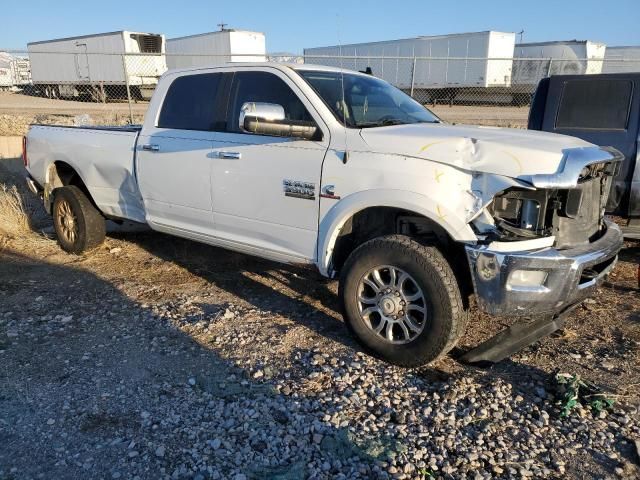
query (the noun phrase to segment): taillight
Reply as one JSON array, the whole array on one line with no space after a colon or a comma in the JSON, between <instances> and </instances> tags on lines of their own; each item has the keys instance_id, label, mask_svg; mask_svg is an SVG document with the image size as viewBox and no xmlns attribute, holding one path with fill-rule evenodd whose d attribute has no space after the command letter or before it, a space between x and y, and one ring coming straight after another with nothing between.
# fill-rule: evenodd
<instances>
[{"instance_id":1,"label":"taillight","mask_svg":"<svg viewBox=\"0 0 640 480\"><path fill-rule=\"evenodd\" d=\"M28 167L27 147L27 137L23 135L22 144L22 155L23 163L25 167Z\"/></svg>"}]
</instances>

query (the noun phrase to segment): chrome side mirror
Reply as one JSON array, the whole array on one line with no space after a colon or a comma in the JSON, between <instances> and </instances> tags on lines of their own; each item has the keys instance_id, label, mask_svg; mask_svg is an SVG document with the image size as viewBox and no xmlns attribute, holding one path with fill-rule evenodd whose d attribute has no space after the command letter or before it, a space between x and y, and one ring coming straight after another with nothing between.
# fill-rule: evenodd
<instances>
[{"instance_id":1,"label":"chrome side mirror","mask_svg":"<svg viewBox=\"0 0 640 480\"><path fill-rule=\"evenodd\" d=\"M284 108L281 105L261 102L247 102L242 105L239 116L239 127L241 131L248 133L285 137L294 137L308 139L317 139L318 129L314 122L306 122L290 120L286 120Z\"/></svg>"},{"instance_id":2,"label":"chrome side mirror","mask_svg":"<svg viewBox=\"0 0 640 480\"><path fill-rule=\"evenodd\" d=\"M277 104L257 102L245 102L241 108L239 118L239 125L240 129L249 133L254 133L252 129L248 128L248 124L256 122L268 122L283 121L285 118L285 112L283 107Z\"/></svg>"}]
</instances>

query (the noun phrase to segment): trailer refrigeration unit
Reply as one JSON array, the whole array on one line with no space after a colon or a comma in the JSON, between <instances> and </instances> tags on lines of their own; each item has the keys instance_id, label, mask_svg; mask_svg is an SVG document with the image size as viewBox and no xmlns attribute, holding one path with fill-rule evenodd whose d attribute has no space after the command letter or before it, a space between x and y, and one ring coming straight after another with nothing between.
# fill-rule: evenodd
<instances>
[{"instance_id":1,"label":"trailer refrigeration unit","mask_svg":"<svg viewBox=\"0 0 640 480\"><path fill-rule=\"evenodd\" d=\"M29 43L28 48L33 86L48 98L71 97L86 95L103 100L110 97L126 97L128 85L132 98L149 99L157 84L158 78L166 71L165 46L165 35L126 31L113 32Z\"/></svg>"},{"instance_id":2,"label":"trailer refrigeration unit","mask_svg":"<svg viewBox=\"0 0 640 480\"><path fill-rule=\"evenodd\" d=\"M255 62L266 61L265 34L258 32L237 30L231 29L226 29L219 31L206 33L170 39L166 42L167 66L171 69L198 66L206 66L217 65L229 62Z\"/></svg>"},{"instance_id":3,"label":"trailer refrigeration unit","mask_svg":"<svg viewBox=\"0 0 640 480\"><path fill-rule=\"evenodd\" d=\"M418 37L405 39L326 47L308 48L304 50L305 63L325 65L363 71L369 67L374 75L387 81L397 87L413 94L426 102L434 102L444 100L448 102L477 102L489 97L503 101L512 101L509 90L512 73L512 56L515 43L515 34L495 31Z\"/></svg>"},{"instance_id":4,"label":"trailer refrigeration unit","mask_svg":"<svg viewBox=\"0 0 640 480\"><path fill-rule=\"evenodd\" d=\"M607 46L605 53L605 61L603 67L602 73L625 73L640 72L640 46L615 46L611 47Z\"/></svg>"}]
</instances>

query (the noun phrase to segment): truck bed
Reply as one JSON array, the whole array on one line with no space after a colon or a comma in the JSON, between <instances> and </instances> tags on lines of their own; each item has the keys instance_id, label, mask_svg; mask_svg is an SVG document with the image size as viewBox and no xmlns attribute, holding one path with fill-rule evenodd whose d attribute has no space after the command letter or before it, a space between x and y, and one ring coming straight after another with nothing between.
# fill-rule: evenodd
<instances>
[{"instance_id":1,"label":"truck bed","mask_svg":"<svg viewBox=\"0 0 640 480\"><path fill-rule=\"evenodd\" d=\"M106 216L141 222L145 221L144 209L138 189L135 170L135 148L141 126L112 126L102 127L47 125L31 125L28 136L28 163L27 170L36 182L45 187L49 179L49 172L53 165L67 164L75 170L89 191L97 206Z\"/></svg>"},{"instance_id":2,"label":"truck bed","mask_svg":"<svg viewBox=\"0 0 640 480\"><path fill-rule=\"evenodd\" d=\"M67 128L71 129L94 130L108 131L123 132L139 132L143 126L139 125L113 126L78 126L70 125L48 124L36 124L38 123L29 125L32 127L44 127Z\"/></svg>"}]
</instances>

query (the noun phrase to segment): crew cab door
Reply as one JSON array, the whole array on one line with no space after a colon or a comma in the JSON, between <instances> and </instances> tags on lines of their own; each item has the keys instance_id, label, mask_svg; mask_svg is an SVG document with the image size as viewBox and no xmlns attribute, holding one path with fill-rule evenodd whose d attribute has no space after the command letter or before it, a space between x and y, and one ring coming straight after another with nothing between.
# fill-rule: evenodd
<instances>
[{"instance_id":1,"label":"crew cab door","mask_svg":"<svg viewBox=\"0 0 640 480\"><path fill-rule=\"evenodd\" d=\"M161 105L157 107L159 112L154 125L148 128L146 123L137 145L137 174L139 186L143 198L148 223L160 230L169 230L179 234L197 233L209 236L213 234L213 222L211 188L212 160L212 148L215 135L217 103L222 93L223 73L188 73L165 76L166 93Z\"/></svg>"},{"instance_id":2,"label":"crew cab door","mask_svg":"<svg viewBox=\"0 0 640 480\"><path fill-rule=\"evenodd\" d=\"M263 256L307 263L314 260L318 228L319 194L322 163L329 144L329 131L312 105L291 79L278 69L240 69L234 73L229 98L226 133L217 134L213 160L212 191L216 235L237 245L247 245L247 251L257 247ZM314 121L323 133L321 139L315 140L247 133L240 129L239 118L242 105L248 102L261 102L282 105L288 120ZM294 184L305 191L303 195L292 191Z\"/></svg>"}]
</instances>

